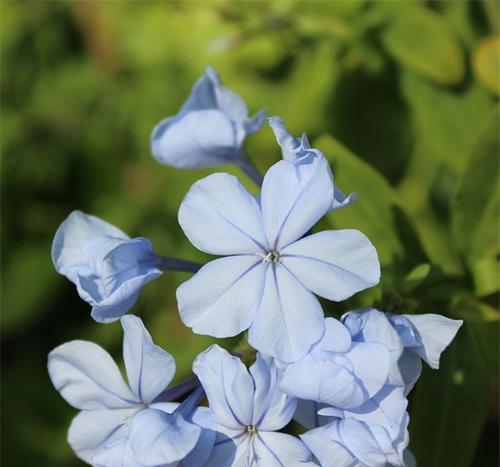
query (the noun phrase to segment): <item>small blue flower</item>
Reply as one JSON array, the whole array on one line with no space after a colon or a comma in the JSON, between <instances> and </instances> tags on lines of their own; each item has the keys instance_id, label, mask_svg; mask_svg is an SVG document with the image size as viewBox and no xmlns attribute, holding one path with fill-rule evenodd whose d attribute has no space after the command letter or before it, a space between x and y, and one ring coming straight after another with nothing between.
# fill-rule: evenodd
<instances>
[{"instance_id":1,"label":"small blue flower","mask_svg":"<svg viewBox=\"0 0 500 467\"><path fill-rule=\"evenodd\" d=\"M268 122L275 135L276 139L282 150L282 155L283 159L292 163L300 163L301 158L314 157L325 158L324 154L319 150L311 147L305 133L299 138L294 138L284 126L284 121L280 118L275 116L269 118ZM356 200L357 196L355 192L347 196L334 184L334 197L329 211L337 210L346 207ZM333 183L333 175L329 166L327 166Z\"/></svg>"},{"instance_id":2,"label":"small blue flower","mask_svg":"<svg viewBox=\"0 0 500 467\"><path fill-rule=\"evenodd\" d=\"M326 332L322 339L312 348L310 353L298 361L283 366L280 384L280 389L292 396L322 404L327 404L340 409L354 409L361 406L379 392L386 383L389 371L390 359L388 350L384 345L377 343L356 342L352 341L348 329L340 322L332 318L325 318Z\"/></svg>"},{"instance_id":3,"label":"small blue flower","mask_svg":"<svg viewBox=\"0 0 500 467\"><path fill-rule=\"evenodd\" d=\"M151 337L138 317L127 315L120 319L124 331L123 352L128 385L124 382L119 369L107 352L94 343L85 341L72 341L55 348L48 356L48 370L52 383L68 403L81 411L72 421L68 434L68 442L79 457L89 464L106 467L115 467L119 465L138 467L167 465L190 467L198 467L205 461L215 437L215 432L211 430L210 414L206 408L195 409L192 403L182 404L156 401L168 399L168 392L163 392L175 375L175 362L170 354L154 344ZM200 395L195 392L192 397L199 399Z\"/></svg>"},{"instance_id":4,"label":"small blue flower","mask_svg":"<svg viewBox=\"0 0 500 467\"><path fill-rule=\"evenodd\" d=\"M391 353L391 367L388 384L404 387L406 395L410 392L421 373L421 360L426 361L432 369L438 369L441 354L452 341L463 323L463 320L453 320L440 315L433 314L411 315L394 315L371 308L371 309L353 311L344 315L342 319L351 332L353 339L365 342L378 342L387 346Z\"/></svg>"},{"instance_id":5,"label":"small blue flower","mask_svg":"<svg viewBox=\"0 0 500 467\"><path fill-rule=\"evenodd\" d=\"M161 274L158 257L153 253L151 243L145 238L131 238L114 226L98 218L75 210L59 227L54 238L52 248L52 260L57 271L66 277L76 285L80 297L92 306L91 316L98 322L107 323L117 320L135 304L144 285Z\"/></svg>"},{"instance_id":6,"label":"small blue flower","mask_svg":"<svg viewBox=\"0 0 500 467\"><path fill-rule=\"evenodd\" d=\"M402 388L385 388L374 398L355 410L340 410L333 408L326 408L319 411L320 415L332 417L330 422L303 434L301 438L319 461L322 467L350 467L354 466L367 467L405 466L404 458L409 439L407 428L409 420L406 410L407 402Z\"/></svg>"},{"instance_id":7,"label":"small blue flower","mask_svg":"<svg viewBox=\"0 0 500 467\"><path fill-rule=\"evenodd\" d=\"M299 439L287 434L275 432L289 423L296 407L296 400L281 392L278 387L278 370L269 358L257 353L257 360L248 371L241 361L215 344L197 357L192 368L199 378L206 393L217 433L214 448L205 467L270 467L316 465L311 462L312 456Z\"/></svg>"},{"instance_id":8,"label":"small blue flower","mask_svg":"<svg viewBox=\"0 0 500 467\"><path fill-rule=\"evenodd\" d=\"M266 112L262 111L249 119L247 107L241 97L222 85L221 81L217 73L211 67L207 67L205 73L196 83L191 94L177 115L164 119L154 129L151 136L151 149L154 156L161 163L181 168L194 168L205 167L229 163L246 164L247 160L242 150L244 139L261 128L265 120Z\"/></svg>"},{"instance_id":9,"label":"small blue flower","mask_svg":"<svg viewBox=\"0 0 500 467\"><path fill-rule=\"evenodd\" d=\"M375 248L363 234L356 230L324 231L301 238L331 207L333 196L333 189L325 158L303 158L295 165L282 160L270 168L264 179L260 199L250 194L234 176L221 173L211 175L194 184L182 202L179 212L179 223L190 241L199 249L208 253L229 256L207 263L195 276L177 288L177 298L182 321L196 333L222 337L234 336L249 327L249 343L263 353L285 362L297 360L307 354L313 345L321 339L325 330L323 311L313 293L334 301L341 301L360 291L376 284L380 276L380 266Z\"/></svg>"}]
</instances>

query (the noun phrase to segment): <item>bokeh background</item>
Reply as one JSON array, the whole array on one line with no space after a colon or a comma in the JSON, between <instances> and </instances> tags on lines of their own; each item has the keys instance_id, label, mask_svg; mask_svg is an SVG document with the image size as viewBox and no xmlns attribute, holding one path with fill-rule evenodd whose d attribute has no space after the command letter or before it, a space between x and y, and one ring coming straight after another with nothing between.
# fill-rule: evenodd
<instances>
[{"instance_id":1,"label":"bokeh background","mask_svg":"<svg viewBox=\"0 0 500 467\"><path fill-rule=\"evenodd\" d=\"M74 286L54 271L50 259L51 238L60 222L75 208L108 220L133 236L150 237L157 252L196 261L207 260L183 236L176 220L178 205L191 184L211 170L182 171L159 165L150 155L148 139L153 126L163 117L176 113L206 64L216 67L229 87L242 95L252 112L264 107L283 118L297 136L303 131L328 155L338 184L345 192L358 191L359 201L347 210L328 215L318 228L358 228L368 235L379 251L383 274L382 284L341 304L323 303L327 314L337 316L349 309L374 303L384 310L398 312L434 312L466 320L455 342L444 355L440 372L426 370L411 397L411 446L421 467L496 466L498 430L498 92L498 3L494 1L287 1L95 2L91 1L1 2L1 14L2 290L2 458L4 466L82 466L64 441L73 411L52 387L46 372L46 355L54 347L73 338L95 340L121 359L120 324L100 325L89 319L89 307L78 298ZM178 319L174 290L189 275L169 272L147 286L133 311L143 318L157 341L177 358L177 380L188 378L192 359L212 341L191 333ZM281 157L268 127L249 139L247 150L262 172ZM254 189L238 168L221 167L238 175Z\"/></svg>"}]
</instances>

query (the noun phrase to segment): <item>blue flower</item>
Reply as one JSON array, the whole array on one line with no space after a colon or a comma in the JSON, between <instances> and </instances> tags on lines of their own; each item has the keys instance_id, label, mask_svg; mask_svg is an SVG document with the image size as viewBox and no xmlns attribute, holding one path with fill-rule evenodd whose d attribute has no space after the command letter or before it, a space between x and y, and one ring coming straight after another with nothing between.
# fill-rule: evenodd
<instances>
[{"instance_id":1,"label":"blue flower","mask_svg":"<svg viewBox=\"0 0 500 467\"><path fill-rule=\"evenodd\" d=\"M375 398L354 410L340 410L333 408L327 408L320 410L320 414L332 417L330 422L304 433L301 438L319 461L323 467L368 467L405 466L404 458L409 439L407 428L409 420L406 410L407 402L402 388L384 388Z\"/></svg>"},{"instance_id":2,"label":"blue flower","mask_svg":"<svg viewBox=\"0 0 500 467\"><path fill-rule=\"evenodd\" d=\"M168 392L163 392L175 375L175 362L170 354L154 344L139 318L129 315L120 319L124 331L123 352L128 384L124 382L119 369L107 352L94 343L85 341L72 341L55 348L48 356L48 370L52 383L68 403L81 411L72 421L68 434L68 441L78 457L90 464L106 467L121 465L134 467L166 465L192 467L199 467L206 459L202 454L209 451L216 434L210 428L212 423L207 408L195 409L192 399L182 404L156 401L169 399ZM194 392L192 397L200 400L200 393Z\"/></svg>"},{"instance_id":3,"label":"blue flower","mask_svg":"<svg viewBox=\"0 0 500 467\"><path fill-rule=\"evenodd\" d=\"M98 218L75 210L59 227L54 238L52 248L52 259L57 271L66 277L76 285L80 297L92 306L91 316L98 322L107 323L117 320L135 304L144 285L161 274L159 260L153 252L149 240L142 238L132 239L116 227Z\"/></svg>"},{"instance_id":4,"label":"blue flower","mask_svg":"<svg viewBox=\"0 0 500 467\"><path fill-rule=\"evenodd\" d=\"M249 328L249 343L265 354L286 362L294 361L304 356L323 335L325 330L323 311L313 293L334 301L341 301L364 289L376 285L380 276L380 267L375 248L363 234L356 230L324 231L301 238L331 207L333 196L333 188L325 159L316 158L303 158L295 165L282 160L271 167L265 176L260 199L250 194L234 176L220 173L211 175L194 184L182 202L179 212L179 222L188 238L198 249L212 254L229 256L209 262L193 277L177 289L177 298L182 321L196 333L222 337L233 336Z\"/></svg>"},{"instance_id":5,"label":"blue flower","mask_svg":"<svg viewBox=\"0 0 500 467\"><path fill-rule=\"evenodd\" d=\"M318 397L319 389L315 394L308 385L314 378L315 368L304 369L303 378L309 382L300 384L311 392L305 394L307 401L300 401L295 417L307 428L315 428L300 436L323 466L347 467L356 466L377 467L415 465L413 457L408 450L408 430L407 395L420 375L422 357L433 369L438 367L441 353L450 344L462 323L458 320L452 320L439 315L394 315L374 309L366 309L347 313L342 318L354 343L368 345L380 345L386 348L389 362L389 369L385 383L360 406L346 407L324 397ZM333 385L328 386L325 374L325 380L321 379L321 384L326 385L325 393L336 390ZM341 336L337 325L337 346L346 339ZM325 402L332 405L325 407Z\"/></svg>"},{"instance_id":6,"label":"blue flower","mask_svg":"<svg viewBox=\"0 0 500 467\"><path fill-rule=\"evenodd\" d=\"M311 352L301 359L283 367L280 385L280 389L292 396L302 399L330 405L340 409L354 409L361 406L367 401L375 396L384 386L388 378L390 361L389 351L383 344L377 343L356 342L352 341L349 331L342 323L332 318L325 318L326 332L322 339L312 348Z\"/></svg>"},{"instance_id":7,"label":"blue flower","mask_svg":"<svg viewBox=\"0 0 500 467\"><path fill-rule=\"evenodd\" d=\"M314 465L311 461L312 456L299 439L287 434L275 432L289 423L295 410L296 400L281 392L278 387L278 371L269 358L257 353L257 360L248 371L241 361L216 345L197 356L192 369L199 378L206 393L217 433L214 448L205 467L228 467L233 466L270 467Z\"/></svg>"},{"instance_id":8,"label":"blue flower","mask_svg":"<svg viewBox=\"0 0 500 467\"><path fill-rule=\"evenodd\" d=\"M261 128L265 119L265 111L260 112L252 118L248 118L248 110L242 98L221 84L221 80L213 68L207 67L205 73L196 83L191 94L177 115L162 120L154 129L151 136L151 149L154 156L161 163L181 168L194 168L205 167L229 163L233 163L246 165L248 163L242 150L244 139Z\"/></svg>"},{"instance_id":9,"label":"blue flower","mask_svg":"<svg viewBox=\"0 0 500 467\"><path fill-rule=\"evenodd\" d=\"M305 133L299 138L294 138L284 126L284 121L280 118L275 116L269 118L268 122L275 135L276 139L282 150L282 156L284 160L294 163L300 163L301 158L310 157L314 157L325 158L324 154L319 150L311 147ZM330 211L338 210L347 206L356 200L357 196L355 192L347 196L334 184L334 195ZM333 175L329 166L328 167L329 173L333 183Z\"/></svg>"},{"instance_id":10,"label":"blue flower","mask_svg":"<svg viewBox=\"0 0 500 467\"><path fill-rule=\"evenodd\" d=\"M371 309L353 311L344 315L342 319L351 332L354 340L366 342L378 342L384 344L391 351L391 367L388 384L404 387L406 395L410 392L421 373L421 360L426 361L432 369L438 369L441 354L452 341L462 324L463 320L453 320L437 314L407 315L394 315L371 308Z\"/></svg>"}]
</instances>

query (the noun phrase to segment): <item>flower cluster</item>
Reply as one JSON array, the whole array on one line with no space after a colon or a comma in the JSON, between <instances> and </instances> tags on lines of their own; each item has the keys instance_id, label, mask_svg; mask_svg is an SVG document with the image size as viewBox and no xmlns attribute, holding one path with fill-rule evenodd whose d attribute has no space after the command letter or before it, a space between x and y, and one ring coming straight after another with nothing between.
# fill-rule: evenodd
<instances>
[{"instance_id":1,"label":"flower cluster","mask_svg":"<svg viewBox=\"0 0 500 467\"><path fill-rule=\"evenodd\" d=\"M408 395L421 373L422 359L432 368L438 368L441 354L454 338L462 322L434 314L396 315L372 308L350 311L338 319L325 316L317 296L337 303L380 282L380 266L376 250L364 234L353 229L312 232L312 228L328 212L347 207L356 199L355 193L346 196L336 185L329 164L320 150L311 147L305 135L295 139L277 116L268 120L284 157L262 177L242 150L245 138L262 127L266 116L262 111L251 119L242 98L223 86L215 71L209 67L178 114L159 123L153 131L150 144L155 158L165 164L188 168L234 163L260 186L260 195L251 194L235 176L217 172L195 183L182 201L178 218L185 235L197 249L221 257L202 265L156 254L147 238L131 238L113 225L76 210L61 224L53 240L52 257L56 270L75 283L80 297L92 306L91 316L101 324L120 320L124 332L123 355L128 385L109 354L93 342L74 341L61 345L48 354L48 371L53 384L67 402L80 411L69 427L68 442L81 460L98 467L284 467L304 466L345 467L414 466L414 458L408 450ZM245 356L214 345L195 358L192 378L168 389L175 374L175 361L169 353L155 345L139 317L127 314L137 301L142 287L166 270L184 270L195 274L176 290L180 319L196 333L222 338L241 334L252 349ZM293 419L303 427L300 435L288 425ZM248 369L242 361L255 361Z\"/></svg>"}]
</instances>

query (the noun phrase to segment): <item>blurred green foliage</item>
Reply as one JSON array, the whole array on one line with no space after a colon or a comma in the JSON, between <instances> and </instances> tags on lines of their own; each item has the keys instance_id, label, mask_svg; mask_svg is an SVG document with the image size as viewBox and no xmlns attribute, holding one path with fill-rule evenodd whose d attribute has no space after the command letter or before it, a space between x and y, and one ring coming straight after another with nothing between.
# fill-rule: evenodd
<instances>
[{"instance_id":1,"label":"blurred green foliage","mask_svg":"<svg viewBox=\"0 0 500 467\"><path fill-rule=\"evenodd\" d=\"M499 77L498 3L494 1L347 1L1 2L1 100L2 200L2 459L6 466L80 466L64 439L73 411L50 386L45 367L47 352L64 341L79 338L95 340L119 357L122 334L118 324L104 326L90 321L87 305L79 300L72 285L54 272L50 259L51 236L67 214L76 208L98 215L133 235L150 237L159 253L200 261L208 259L184 238L176 220L178 205L191 184L210 171L181 171L158 165L149 154L148 133L161 118L176 112L206 64L214 65L229 86L242 95L252 111L264 107L285 119L290 130L298 135L303 131L329 156L338 184L345 192L358 191L358 202L348 209L326 216L320 228L359 228L376 244L383 266L382 284L341 304L324 303L327 313L336 315L350 308L373 304L394 312L436 312L467 321L454 344L445 354L440 372L426 371L411 398L411 446L421 467L458 467L495 465L498 418L498 173L498 109ZM171 273L148 285L134 311L144 318L156 341L173 353L178 363L178 381L188 377L193 357L212 341L183 328L176 311L174 290L188 275ZM248 142L248 151L262 172L281 156L270 130L265 128ZM222 168L231 172L249 180L231 166Z\"/></svg>"}]
</instances>

